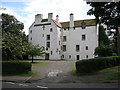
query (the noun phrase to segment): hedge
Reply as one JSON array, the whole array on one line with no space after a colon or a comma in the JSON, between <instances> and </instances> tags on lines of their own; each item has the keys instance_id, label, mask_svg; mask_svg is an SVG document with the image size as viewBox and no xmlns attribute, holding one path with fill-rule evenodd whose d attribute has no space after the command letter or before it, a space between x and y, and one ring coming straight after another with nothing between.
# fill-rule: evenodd
<instances>
[{"instance_id":1,"label":"hedge","mask_svg":"<svg viewBox=\"0 0 120 90\"><path fill-rule=\"evenodd\" d=\"M80 73L88 73L95 72L99 70L111 67L115 66L119 66L120 64L120 56L113 56L111 57L104 57L91 59L81 60L76 62L76 71Z\"/></svg>"},{"instance_id":2,"label":"hedge","mask_svg":"<svg viewBox=\"0 0 120 90\"><path fill-rule=\"evenodd\" d=\"M3 61L2 64L2 73L3 75L10 74L18 74L29 73L27 72L31 71L31 66L32 66L30 62L26 62L16 61Z\"/></svg>"}]
</instances>

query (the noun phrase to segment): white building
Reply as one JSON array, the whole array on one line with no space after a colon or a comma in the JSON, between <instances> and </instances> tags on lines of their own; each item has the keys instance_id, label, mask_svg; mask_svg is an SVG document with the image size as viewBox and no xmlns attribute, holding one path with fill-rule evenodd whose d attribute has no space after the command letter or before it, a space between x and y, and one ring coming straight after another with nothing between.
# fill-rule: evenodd
<instances>
[{"instance_id":1,"label":"white building","mask_svg":"<svg viewBox=\"0 0 120 90\"><path fill-rule=\"evenodd\" d=\"M81 20L74 21L74 15L72 14L70 14L70 22L63 22L59 23L59 17L57 14L56 19L57 20L53 20L53 15L52 13L48 13L48 19L43 19L42 16L43 18L42 14L38 14L35 16L35 20L33 24L30 26L29 31L29 42L30 42L34 45L38 45L45 48L46 54L44 57L36 57L36 59L47 59L56 60L60 59L73 60L79 60L89 58L94 58L94 51L95 49L98 45L98 27L95 22L95 19Z\"/></svg>"}]
</instances>

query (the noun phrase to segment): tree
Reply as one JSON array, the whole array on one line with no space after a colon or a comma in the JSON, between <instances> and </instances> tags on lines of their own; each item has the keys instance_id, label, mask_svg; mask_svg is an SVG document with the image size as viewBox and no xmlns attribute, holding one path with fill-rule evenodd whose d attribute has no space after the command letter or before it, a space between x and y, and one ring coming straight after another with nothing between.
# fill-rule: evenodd
<instances>
[{"instance_id":1,"label":"tree","mask_svg":"<svg viewBox=\"0 0 120 90\"><path fill-rule=\"evenodd\" d=\"M11 60L23 59L24 56L26 56L30 55L32 58L32 63L33 61L33 57L36 56L42 56L44 53L44 49L42 48L40 48L36 46L34 46L28 42L28 38L25 33L26 32L23 32L24 25L13 16L8 14L3 14L1 15L2 19L2 51L3 59L8 59L6 60L13 59Z\"/></svg>"},{"instance_id":2,"label":"tree","mask_svg":"<svg viewBox=\"0 0 120 90\"><path fill-rule=\"evenodd\" d=\"M106 34L105 29L101 24L99 27L99 35L98 39L99 43L99 47L101 44L107 45L110 45L110 41L107 35Z\"/></svg>"},{"instance_id":3,"label":"tree","mask_svg":"<svg viewBox=\"0 0 120 90\"><path fill-rule=\"evenodd\" d=\"M5 13L1 14L2 20L2 51L3 59L8 59L6 60L13 59L22 59L22 54L23 56L22 52L23 50L22 46L24 46L24 43L27 43L27 38L24 32L22 31L24 27L23 23L22 23L15 18L14 16L7 14L3 14Z\"/></svg>"},{"instance_id":4,"label":"tree","mask_svg":"<svg viewBox=\"0 0 120 90\"><path fill-rule=\"evenodd\" d=\"M111 46L110 45L106 45L102 44L95 49L95 53L94 54L99 56L100 57L112 56L113 52L113 50Z\"/></svg>"},{"instance_id":5,"label":"tree","mask_svg":"<svg viewBox=\"0 0 120 90\"><path fill-rule=\"evenodd\" d=\"M30 56L31 58L32 56L32 62L33 64L34 57L37 56L44 56L45 52L44 53L44 48L42 47L35 46L30 43L29 43L27 47L27 51L26 54Z\"/></svg>"},{"instance_id":6,"label":"tree","mask_svg":"<svg viewBox=\"0 0 120 90\"><path fill-rule=\"evenodd\" d=\"M116 32L117 33L113 33L115 34L114 35L116 39L115 42L115 46L117 47L117 38L116 38L118 36L116 36L118 32L118 28L120 25L120 1L118 2L87 2L87 4L88 4L92 7L88 12L87 14L90 15L94 15L96 18L96 23L101 24L102 23L106 25L107 25L110 30L112 29L116 29ZM119 37L118 39L120 39Z\"/></svg>"}]
</instances>

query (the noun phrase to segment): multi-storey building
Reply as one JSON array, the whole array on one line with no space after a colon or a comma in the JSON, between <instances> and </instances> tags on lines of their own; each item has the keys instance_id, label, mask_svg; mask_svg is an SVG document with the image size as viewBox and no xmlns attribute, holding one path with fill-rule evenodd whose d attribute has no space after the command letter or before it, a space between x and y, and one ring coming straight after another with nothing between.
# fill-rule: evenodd
<instances>
[{"instance_id":1,"label":"multi-storey building","mask_svg":"<svg viewBox=\"0 0 120 90\"><path fill-rule=\"evenodd\" d=\"M72 14L70 14L70 21L68 22L59 22L59 17L57 14L56 19L57 20L53 20L53 15L52 13L48 13L48 19L43 19L42 16L43 18L42 14L38 14L35 16L35 20L33 24L30 26L29 31L29 42L30 42L34 45L39 45L37 46L44 47L45 49L46 55L43 57L39 57L41 56L36 57L36 59L47 59L56 60L60 59L73 60L79 60L89 58L94 58L94 51L95 49L98 45L98 27L95 22L95 19L80 20L74 21L74 15Z\"/></svg>"}]
</instances>

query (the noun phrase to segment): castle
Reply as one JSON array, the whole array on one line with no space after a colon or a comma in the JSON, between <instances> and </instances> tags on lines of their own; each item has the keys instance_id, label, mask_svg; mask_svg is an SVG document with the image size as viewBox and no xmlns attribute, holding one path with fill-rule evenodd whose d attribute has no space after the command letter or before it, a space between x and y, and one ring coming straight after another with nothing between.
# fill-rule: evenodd
<instances>
[{"instance_id":1,"label":"castle","mask_svg":"<svg viewBox=\"0 0 120 90\"><path fill-rule=\"evenodd\" d=\"M29 32L29 43L30 41L33 45L37 45L40 47L44 47L46 53L44 57L39 57L41 56L34 57L37 59L55 60L59 60L63 59L68 60L79 60L92 58L96 57L94 55L94 51L95 49L98 45L98 25L96 25L95 19L78 20L74 21L74 14L71 13L70 16L70 21L66 22L59 22L59 17L57 14L55 21L53 18L53 13L48 13L48 17L47 19L43 19L43 16L44 15L40 14L35 15L35 20L31 26L30 25Z\"/></svg>"}]
</instances>

